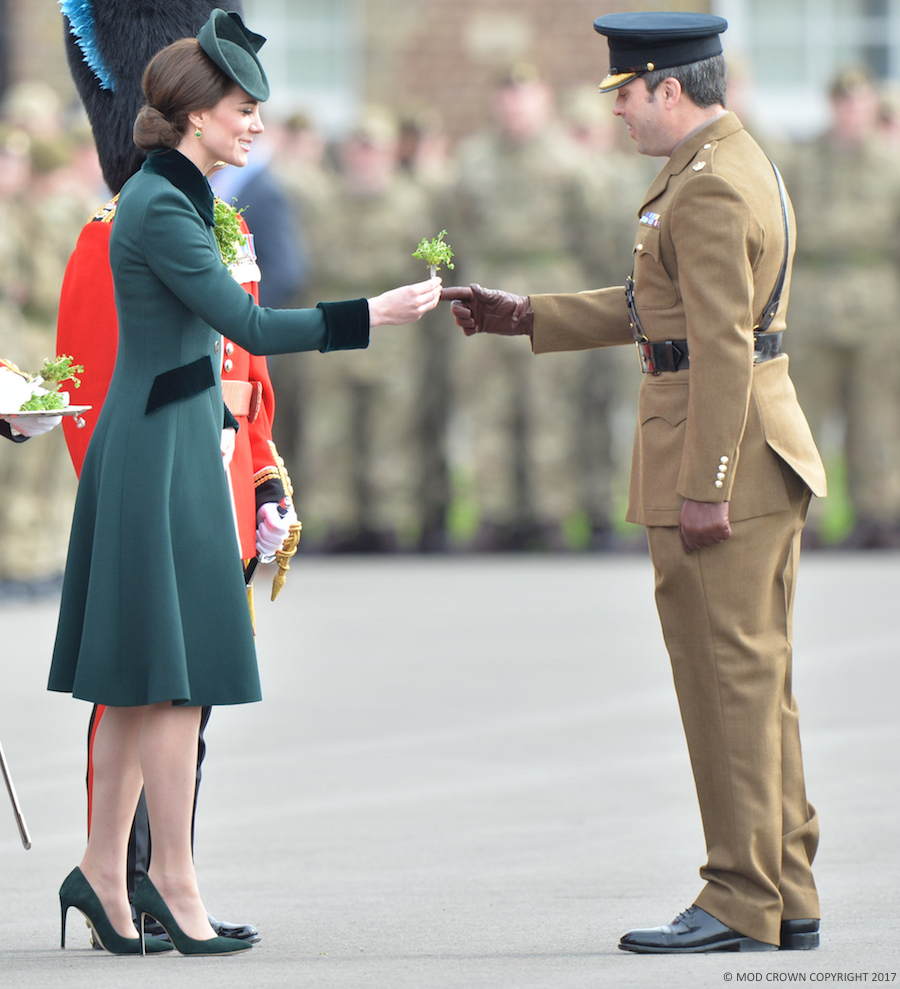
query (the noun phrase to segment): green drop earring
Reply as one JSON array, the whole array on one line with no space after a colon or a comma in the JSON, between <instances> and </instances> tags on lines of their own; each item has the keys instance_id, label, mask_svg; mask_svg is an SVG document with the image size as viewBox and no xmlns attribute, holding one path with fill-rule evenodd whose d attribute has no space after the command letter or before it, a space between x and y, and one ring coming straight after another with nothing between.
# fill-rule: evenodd
<instances>
[{"instance_id":1,"label":"green drop earring","mask_svg":"<svg viewBox=\"0 0 900 989\"><path fill-rule=\"evenodd\" d=\"M199 128L195 130L195 135L198 139L202 137L202 134L200 129Z\"/></svg>"}]
</instances>

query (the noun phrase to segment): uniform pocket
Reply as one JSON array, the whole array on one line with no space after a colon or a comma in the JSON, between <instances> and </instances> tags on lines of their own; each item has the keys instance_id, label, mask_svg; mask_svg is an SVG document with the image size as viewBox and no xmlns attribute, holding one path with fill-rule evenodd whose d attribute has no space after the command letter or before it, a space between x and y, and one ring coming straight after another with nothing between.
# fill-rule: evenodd
<instances>
[{"instance_id":1,"label":"uniform pocket","mask_svg":"<svg viewBox=\"0 0 900 989\"><path fill-rule=\"evenodd\" d=\"M687 419L689 392L688 384L650 384L645 382L641 392L639 411L639 423L636 440L636 466L640 473L641 506L646 511L680 511L682 500L676 489L682 461Z\"/></svg>"},{"instance_id":2,"label":"uniform pocket","mask_svg":"<svg viewBox=\"0 0 900 989\"><path fill-rule=\"evenodd\" d=\"M640 226L634 250L635 302L639 314L642 310L653 310L670 308L676 304L678 298L676 289L660 259L660 229L648 226Z\"/></svg>"}]
</instances>

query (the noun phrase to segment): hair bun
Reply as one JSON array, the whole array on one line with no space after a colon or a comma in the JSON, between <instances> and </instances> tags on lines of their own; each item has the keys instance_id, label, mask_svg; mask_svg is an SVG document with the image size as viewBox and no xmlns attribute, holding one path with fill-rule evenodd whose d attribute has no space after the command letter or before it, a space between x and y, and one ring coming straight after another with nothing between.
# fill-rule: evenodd
<instances>
[{"instance_id":1,"label":"hair bun","mask_svg":"<svg viewBox=\"0 0 900 989\"><path fill-rule=\"evenodd\" d=\"M165 115L157 108L149 104L145 104L138 113L133 130L133 139L136 146L144 151L148 151L160 148L174 148L180 143L181 133Z\"/></svg>"}]
</instances>

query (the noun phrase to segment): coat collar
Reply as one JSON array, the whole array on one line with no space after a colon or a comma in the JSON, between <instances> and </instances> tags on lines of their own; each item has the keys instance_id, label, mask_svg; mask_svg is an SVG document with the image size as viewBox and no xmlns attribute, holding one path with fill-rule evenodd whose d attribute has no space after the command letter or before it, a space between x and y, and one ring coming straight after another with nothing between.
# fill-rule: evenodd
<instances>
[{"instance_id":1,"label":"coat collar","mask_svg":"<svg viewBox=\"0 0 900 989\"><path fill-rule=\"evenodd\" d=\"M705 144L712 143L729 136L743 129L739 120L733 112L729 112L717 118L684 140L675 150L661 170L645 195L642 207L658 197L665 189L670 177L683 171Z\"/></svg>"},{"instance_id":2,"label":"coat collar","mask_svg":"<svg viewBox=\"0 0 900 989\"><path fill-rule=\"evenodd\" d=\"M214 227L214 194L207 179L188 158L175 149L151 150L141 169L159 175L166 179L187 196L207 226Z\"/></svg>"}]
</instances>

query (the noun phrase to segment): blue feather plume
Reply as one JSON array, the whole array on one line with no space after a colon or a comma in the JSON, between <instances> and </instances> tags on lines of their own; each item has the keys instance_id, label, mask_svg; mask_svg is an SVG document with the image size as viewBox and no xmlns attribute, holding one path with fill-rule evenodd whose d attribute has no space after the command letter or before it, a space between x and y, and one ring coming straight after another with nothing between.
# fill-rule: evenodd
<instances>
[{"instance_id":1,"label":"blue feather plume","mask_svg":"<svg viewBox=\"0 0 900 989\"><path fill-rule=\"evenodd\" d=\"M104 63L96 43L94 9L92 0L58 0L61 11L68 19L72 33L83 55L83 59L97 78L102 89L115 91L115 82L110 72Z\"/></svg>"}]
</instances>

